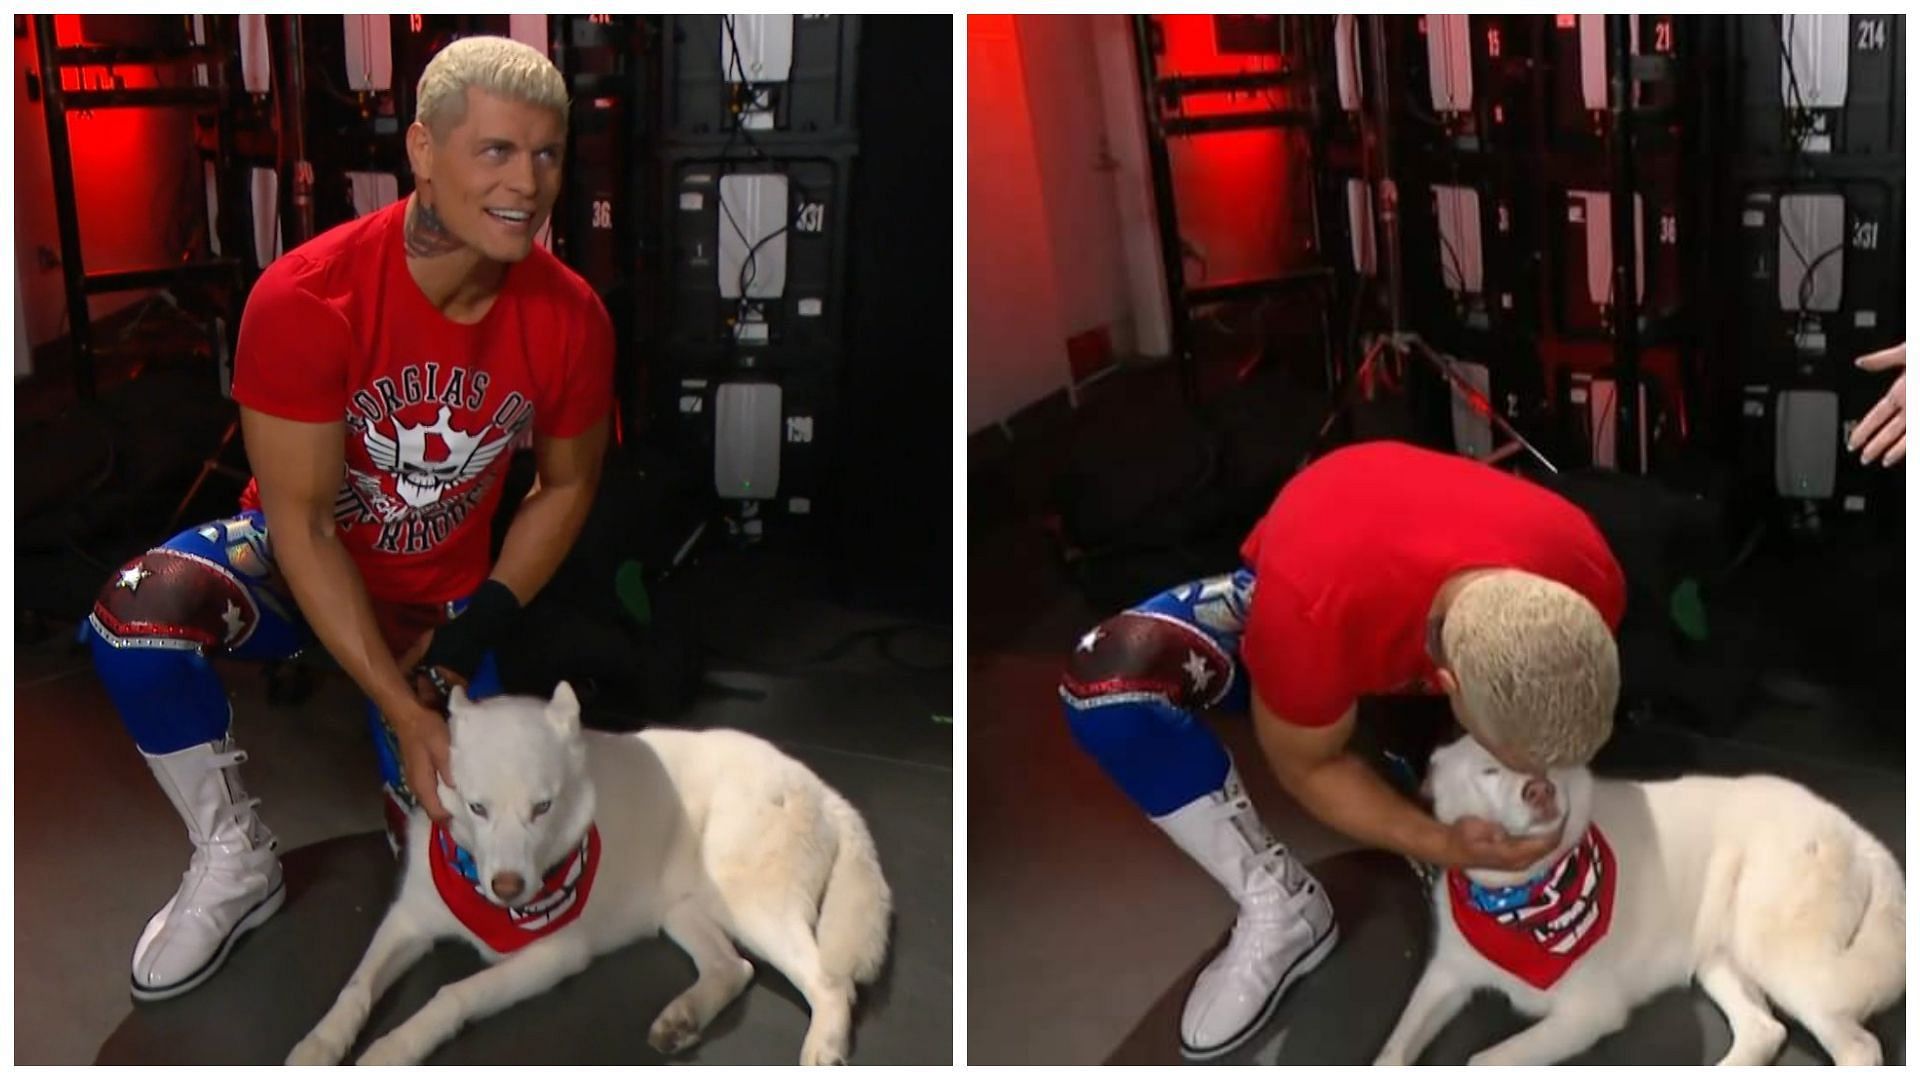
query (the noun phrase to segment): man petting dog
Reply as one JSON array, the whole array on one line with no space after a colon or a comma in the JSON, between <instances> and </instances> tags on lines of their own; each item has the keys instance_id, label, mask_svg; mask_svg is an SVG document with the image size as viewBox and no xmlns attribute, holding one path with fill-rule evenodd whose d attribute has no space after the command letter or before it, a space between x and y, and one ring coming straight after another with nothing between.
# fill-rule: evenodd
<instances>
[{"instance_id":1,"label":"man petting dog","mask_svg":"<svg viewBox=\"0 0 1920 1080\"><path fill-rule=\"evenodd\" d=\"M1222 1056L1251 1039L1291 984L1320 963L1338 940L1333 911L1323 889L1264 827L1220 741L1197 716L1204 710L1251 711L1258 741L1281 784L1310 814L1353 839L1439 866L1521 870L1553 850L1557 837L1514 839L1486 821L1444 826L1395 790L1348 747L1359 697L1412 690L1443 691L1460 723L1509 768L1531 773L1587 761L1610 736L1620 680L1614 635L1626 605L1623 571L1584 512L1542 487L1468 459L1382 441L1327 454L1288 482L1242 548L1243 570L1171 589L1098 625L1078 641L1060 690L1075 739L1173 842L1224 887L1240 907L1229 944L1200 974L1185 1004L1180 1032L1183 1054L1196 1060Z\"/></svg>"},{"instance_id":2,"label":"man petting dog","mask_svg":"<svg viewBox=\"0 0 1920 1080\"><path fill-rule=\"evenodd\" d=\"M554 574L588 516L606 447L614 347L610 319L592 288L533 241L558 196L569 106L563 76L540 52L505 38L479 37L453 42L426 65L406 145L417 188L407 200L328 231L274 262L251 291L241 325L233 383L254 478L235 517L188 530L126 565L102 588L86 630L100 677L154 774L186 825L194 853L176 895L151 918L132 952L132 994L143 1001L170 998L196 987L220 967L237 937L272 916L285 897L274 839L240 784L228 696L210 661L288 659L316 638L367 694L395 835L404 835L405 802L445 821L435 779L451 783L443 700L453 685L472 685L477 695L498 691L490 650L504 639L518 611ZM530 432L538 483L514 516L497 563L490 563L490 525L513 444Z\"/></svg>"}]
</instances>

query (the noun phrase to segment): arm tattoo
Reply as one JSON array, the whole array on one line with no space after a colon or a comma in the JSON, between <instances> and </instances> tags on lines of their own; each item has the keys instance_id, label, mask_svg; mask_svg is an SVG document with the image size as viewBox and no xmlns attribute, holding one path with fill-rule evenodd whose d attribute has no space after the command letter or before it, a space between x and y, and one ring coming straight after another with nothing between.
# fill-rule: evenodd
<instances>
[{"instance_id":1,"label":"arm tattoo","mask_svg":"<svg viewBox=\"0 0 1920 1080\"><path fill-rule=\"evenodd\" d=\"M463 244L448 231L435 212L416 196L410 203L405 222L405 242L408 255L417 258L426 258L448 254L460 248Z\"/></svg>"}]
</instances>

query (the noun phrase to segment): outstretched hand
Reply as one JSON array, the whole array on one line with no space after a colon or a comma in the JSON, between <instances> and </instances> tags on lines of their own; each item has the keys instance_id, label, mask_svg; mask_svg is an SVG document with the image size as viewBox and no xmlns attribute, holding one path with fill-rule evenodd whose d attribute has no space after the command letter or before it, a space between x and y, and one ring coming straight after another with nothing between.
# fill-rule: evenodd
<instances>
[{"instance_id":1,"label":"outstretched hand","mask_svg":"<svg viewBox=\"0 0 1920 1080\"><path fill-rule=\"evenodd\" d=\"M1906 431L1904 401L1904 360L1905 348L1903 344L1858 358L1855 365L1867 371L1882 371L1897 368L1902 370L1881 400L1858 422L1848 440L1848 451L1860 450L1862 464L1872 464L1879 458L1886 467L1904 460Z\"/></svg>"}]
</instances>

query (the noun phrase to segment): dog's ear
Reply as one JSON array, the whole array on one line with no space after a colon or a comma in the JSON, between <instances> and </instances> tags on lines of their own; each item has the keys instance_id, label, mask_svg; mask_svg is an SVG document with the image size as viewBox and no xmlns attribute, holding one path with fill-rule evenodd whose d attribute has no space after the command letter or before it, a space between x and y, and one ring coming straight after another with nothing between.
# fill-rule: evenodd
<instances>
[{"instance_id":1,"label":"dog's ear","mask_svg":"<svg viewBox=\"0 0 1920 1080\"><path fill-rule=\"evenodd\" d=\"M561 681L556 687L554 694L546 709L546 715L550 723L564 735L577 734L580 729L580 709L578 700L571 686L565 681Z\"/></svg>"}]
</instances>

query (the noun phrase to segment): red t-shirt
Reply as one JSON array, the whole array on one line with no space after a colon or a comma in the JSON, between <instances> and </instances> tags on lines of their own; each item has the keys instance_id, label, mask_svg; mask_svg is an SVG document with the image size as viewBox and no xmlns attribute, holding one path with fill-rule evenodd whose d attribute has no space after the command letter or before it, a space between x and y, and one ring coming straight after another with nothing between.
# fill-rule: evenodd
<instances>
[{"instance_id":1,"label":"red t-shirt","mask_svg":"<svg viewBox=\"0 0 1920 1080\"><path fill-rule=\"evenodd\" d=\"M1582 510L1536 484L1471 460L1397 443L1377 442L1341 449L1316 462L1287 483L1242 547L1242 558L1257 577L1241 647L1244 662L1261 701L1284 720L1303 727L1334 724L1360 696L1432 687L1434 667L1426 652L1426 623L1437 590L1453 574L1475 568L1516 568L1562 583L1587 597L1616 632L1625 607L1625 577L1597 528Z\"/></svg>"},{"instance_id":2,"label":"red t-shirt","mask_svg":"<svg viewBox=\"0 0 1920 1080\"><path fill-rule=\"evenodd\" d=\"M541 247L508 269L501 291L484 317L472 326L452 321L430 303L406 268L403 231L406 199L316 237L272 264L253 288L242 317L232 395L242 405L272 416L309 423L346 422L346 474L335 508L340 535L375 601L440 604L471 593L489 573L490 521L499 500L511 444L529 427L540 437L573 438L608 416L612 400L613 331L606 310L588 283ZM258 507L256 486L249 484L242 506Z\"/></svg>"}]
</instances>

